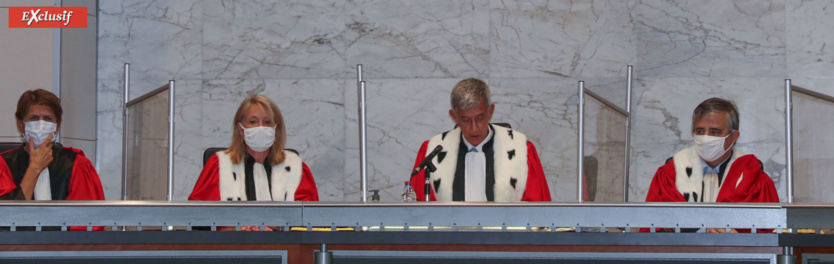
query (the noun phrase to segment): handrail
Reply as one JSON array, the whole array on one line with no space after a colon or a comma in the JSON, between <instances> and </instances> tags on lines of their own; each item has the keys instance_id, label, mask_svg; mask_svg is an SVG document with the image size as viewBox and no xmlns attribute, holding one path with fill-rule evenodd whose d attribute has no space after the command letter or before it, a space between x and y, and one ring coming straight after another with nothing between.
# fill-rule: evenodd
<instances>
[{"instance_id":1,"label":"handrail","mask_svg":"<svg viewBox=\"0 0 834 264\"><path fill-rule=\"evenodd\" d=\"M151 201L63 201L59 202L3 201L0 206L4 213L0 217L0 227L43 226L129 226L182 226L290 226L329 227L384 226L393 230L405 226L416 228L439 227L425 231L444 231L443 227L473 227L480 231L490 231L479 227L528 227L544 227L555 228L576 227L578 232L586 227L635 228L649 227L668 228L829 228L833 226L834 205L823 207L789 207L785 204L657 203L611 203L599 204L552 202L520 203L473 203L451 202L411 203L389 202L374 203L300 202L257 202L193 201L173 202Z\"/></svg>"}]
</instances>

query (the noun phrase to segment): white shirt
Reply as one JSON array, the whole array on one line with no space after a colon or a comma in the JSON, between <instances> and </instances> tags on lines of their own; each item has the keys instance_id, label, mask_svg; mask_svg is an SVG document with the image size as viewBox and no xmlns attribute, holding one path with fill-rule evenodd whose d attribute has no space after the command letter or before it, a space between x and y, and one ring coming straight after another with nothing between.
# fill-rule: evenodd
<instances>
[{"instance_id":1,"label":"white shirt","mask_svg":"<svg viewBox=\"0 0 834 264\"><path fill-rule=\"evenodd\" d=\"M710 167L707 162L701 159L703 170L703 185L702 196L703 202L716 202L719 191L723 180L722 175L719 175L721 166L726 163L730 160L732 156L732 151L731 155L727 157L724 161L715 167Z\"/></svg>"},{"instance_id":2,"label":"white shirt","mask_svg":"<svg viewBox=\"0 0 834 264\"><path fill-rule=\"evenodd\" d=\"M52 200L51 193L51 187L50 176L48 168L44 168L41 173L40 173L33 192L33 200Z\"/></svg>"},{"instance_id":3,"label":"white shirt","mask_svg":"<svg viewBox=\"0 0 834 264\"><path fill-rule=\"evenodd\" d=\"M487 201L485 190L485 176L486 161L483 149L484 144L492 138L493 134L492 129L488 127L488 135L479 145L475 146L468 142L464 136L463 141L467 147L467 149L462 151L467 151L465 158L465 197L464 201L480 202Z\"/></svg>"}]
</instances>

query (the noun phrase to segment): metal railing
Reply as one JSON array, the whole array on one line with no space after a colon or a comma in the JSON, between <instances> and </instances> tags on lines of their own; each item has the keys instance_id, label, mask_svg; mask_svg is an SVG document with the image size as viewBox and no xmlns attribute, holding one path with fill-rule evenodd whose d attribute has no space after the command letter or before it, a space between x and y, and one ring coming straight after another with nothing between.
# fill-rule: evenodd
<instances>
[{"instance_id":1,"label":"metal railing","mask_svg":"<svg viewBox=\"0 0 834 264\"><path fill-rule=\"evenodd\" d=\"M678 230L688 228L744 228L748 229L797 228L834 228L834 205L741 204L649 203L602 203L594 204L572 203L439 203L382 203L270 202L215 202L193 201L185 202L141 201L66 201L34 202L0 201L0 209L4 212L0 219L0 227L21 226L105 226L154 227L171 226L182 227L205 226L241 226L324 227L330 228L371 226L380 227L382 231L457 231L465 229L473 231L541 231L543 227L555 232L560 228L571 228L580 233L583 228L594 227L605 233L606 228L620 228L622 232L630 232L632 228L669 228Z\"/></svg>"}]
</instances>

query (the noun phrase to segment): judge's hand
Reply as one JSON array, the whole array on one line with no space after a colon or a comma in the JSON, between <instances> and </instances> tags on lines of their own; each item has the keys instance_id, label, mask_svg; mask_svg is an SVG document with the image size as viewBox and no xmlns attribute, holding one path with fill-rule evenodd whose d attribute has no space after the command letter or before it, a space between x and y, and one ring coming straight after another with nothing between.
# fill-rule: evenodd
<instances>
[{"instance_id":1,"label":"judge's hand","mask_svg":"<svg viewBox=\"0 0 834 264\"><path fill-rule=\"evenodd\" d=\"M53 159L52 152L52 139L53 135L49 135L43 144L37 148L34 147L35 144L31 138L26 146L26 150L29 154L29 166L24 175L23 179L21 180L20 187L27 201L28 200L32 200L34 189L41 172L49 166Z\"/></svg>"},{"instance_id":2,"label":"judge's hand","mask_svg":"<svg viewBox=\"0 0 834 264\"><path fill-rule=\"evenodd\" d=\"M28 143L26 149L30 156L29 169L36 169L39 174L43 169L49 166L53 159L52 150L52 139L54 135L50 134L39 148L35 148L33 140L30 138Z\"/></svg>"},{"instance_id":3,"label":"judge's hand","mask_svg":"<svg viewBox=\"0 0 834 264\"><path fill-rule=\"evenodd\" d=\"M706 231L706 233L726 233L726 229L724 228L708 228ZM730 229L731 233L737 233L739 232L735 229Z\"/></svg>"}]
</instances>

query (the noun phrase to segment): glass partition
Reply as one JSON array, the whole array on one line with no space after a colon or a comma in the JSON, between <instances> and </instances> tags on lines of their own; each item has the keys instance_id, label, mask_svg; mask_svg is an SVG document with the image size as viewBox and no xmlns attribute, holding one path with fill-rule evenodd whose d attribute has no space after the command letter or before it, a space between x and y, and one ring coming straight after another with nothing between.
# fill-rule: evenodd
<instances>
[{"instance_id":1,"label":"glass partition","mask_svg":"<svg viewBox=\"0 0 834 264\"><path fill-rule=\"evenodd\" d=\"M624 202L624 197L623 181L625 173L625 149L626 127L626 116L618 110L608 105L595 96L586 96L584 113L585 118L584 137L584 177L583 200L591 202Z\"/></svg>"},{"instance_id":2,"label":"glass partition","mask_svg":"<svg viewBox=\"0 0 834 264\"><path fill-rule=\"evenodd\" d=\"M126 134L125 155L126 159L124 180L125 200L168 200L169 136L169 105L170 101L169 86L167 84L141 97L134 99L126 104Z\"/></svg>"},{"instance_id":3,"label":"glass partition","mask_svg":"<svg viewBox=\"0 0 834 264\"><path fill-rule=\"evenodd\" d=\"M792 125L794 192L794 202L799 203L834 203L834 192L830 192L830 187L834 185L834 150L834 123L824 118L834 116L834 103L829 96L821 95L793 85L791 93L792 105Z\"/></svg>"}]
</instances>

